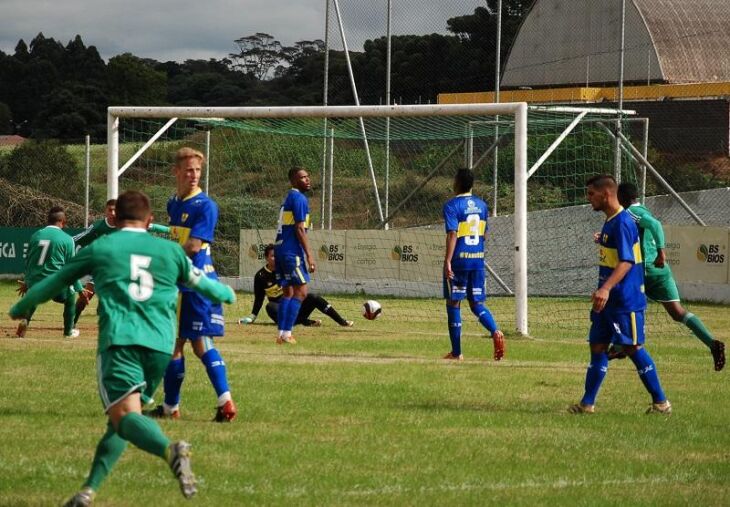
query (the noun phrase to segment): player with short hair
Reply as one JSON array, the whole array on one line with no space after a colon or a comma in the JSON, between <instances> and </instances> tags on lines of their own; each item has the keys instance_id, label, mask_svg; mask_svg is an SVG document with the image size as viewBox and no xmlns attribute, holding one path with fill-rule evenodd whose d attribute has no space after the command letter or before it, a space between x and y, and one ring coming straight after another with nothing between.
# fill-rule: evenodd
<instances>
[{"instance_id":1,"label":"player with short hair","mask_svg":"<svg viewBox=\"0 0 730 507\"><path fill-rule=\"evenodd\" d=\"M646 306L646 298L644 294L644 271L639 240L639 233L634 221L619 203L617 196L617 183L611 175L601 175L590 178L586 183L588 200L594 211L601 211L607 216L599 237L599 275L598 288L592 295L591 326L588 339L591 358L586 374L585 393L580 402L568 408L571 413L595 413L595 400L608 369L608 350L610 343L621 345L636 366L639 377L652 398L652 403L646 413L671 414L672 407L662 389L653 359L643 346L645 340L644 329L644 313Z\"/></svg>"},{"instance_id":2,"label":"player with short hair","mask_svg":"<svg viewBox=\"0 0 730 507\"><path fill-rule=\"evenodd\" d=\"M446 249L444 261L444 297L447 301L446 306L451 346L451 350L443 359L463 361L461 350L461 301L466 298L472 312L489 332L494 346L493 357L495 361L501 360L505 352L504 336L487 307L483 304L486 299L485 243L487 228L488 207L484 201L471 193L475 176L470 169L461 168L456 172L453 183L453 189L456 195L445 203L443 210L446 234Z\"/></svg>"},{"instance_id":3,"label":"player with short hair","mask_svg":"<svg viewBox=\"0 0 730 507\"><path fill-rule=\"evenodd\" d=\"M55 206L49 209L47 217L47 226L35 232L29 240L24 277L17 292L22 296L32 287L51 275L57 272L73 258L75 250L73 238L62 230L66 225L66 215L63 207ZM83 292L81 284L78 280L74 280L72 285L63 288L53 296L53 301L64 305L63 317L64 321L64 337L71 338L79 336L79 330L75 328L76 293ZM20 338L24 337L35 310L34 306L19 324L15 335Z\"/></svg>"},{"instance_id":4,"label":"player with short hair","mask_svg":"<svg viewBox=\"0 0 730 507\"><path fill-rule=\"evenodd\" d=\"M217 407L214 422L230 422L236 417L237 410L229 389L225 362L214 344L214 337L224 336L224 319L221 304L214 302L186 287L182 287L179 308L179 332L172 358L164 376L164 402L147 414L154 417L180 418L180 393L185 374L184 346L189 340L195 354L202 362L217 396ZM178 241L195 266L213 280L218 279L211 255L211 246L218 217L218 208L215 202L203 192L199 185L205 156L199 151L185 146L176 152L173 170L176 180L176 194L168 200L167 209L170 219L171 239Z\"/></svg>"},{"instance_id":5,"label":"player with short hair","mask_svg":"<svg viewBox=\"0 0 730 507\"><path fill-rule=\"evenodd\" d=\"M274 323L278 323L279 304L283 296L283 290L276 278L275 269L276 269L274 248L274 244L268 244L263 251L266 263L254 276L254 301L251 314L238 320L242 324L250 324L255 321L266 297L269 301L265 308L268 315ZM315 326L321 325L321 320L314 320L309 318L312 312L317 309L331 318L341 326L346 327L353 327L353 321L344 319L326 299L309 292L303 301L294 325Z\"/></svg>"},{"instance_id":6,"label":"player with short hair","mask_svg":"<svg viewBox=\"0 0 730 507\"><path fill-rule=\"evenodd\" d=\"M149 199L141 192L129 191L119 197L117 208L119 231L100 239L81 251L59 271L31 288L23 298L10 309L10 316L17 319L27 317L35 305L52 297L73 281L84 275L92 275L96 281L99 297L99 327L97 369L100 398L109 420L106 432L98 444L90 473L81 490L65 505L74 506L90 505L97 490L125 449L128 441L141 449L164 459L178 479L183 495L189 497L196 493L195 479L190 467L190 445L183 441L171 443L157 423L141 414L141 391L153 391L161 380L172 353L175 339L177 284L183 284L217 301L233 303L236 297L231 288L210 279L192 265L179 245L147 234L146 230L151 219Z\"/></svg>"},{"instance_id":7,"label":"player with short hair","mask_svg":"<svg viewBox=\"0 0 730 507\"><path fill-rule=\"evenodd\" d=\"M309 273L315 273L316 266L307 237L307 231L310 226L310 219L308 201L304 194L312 188L308 172L302 167L295 166L288 171L288 178L292 187L287 194L280 209L275 246L276 268L276 277L282 288L283 294L278 306L278 331L277 344L295 344L296 340L291 333L292 329L308 291Z\"/></svg>"},{"instance_id":8,"label":"player with short hair","mask_svg":"<svg viewBox=\"0 0 730 507\"><path fill-rule=\"evenodd\" d=\"M638 225L641 244L641 250L644 262L646 296L655 301L660 302L674 321L680 322L689 328L696 337L709 348L713 358L715 371L721 371L725 364L724 342L715 339L697 315L688 311L681 305L679 292L670 267L666 261L664 232L661 222L654 217L649 210L638 202L638 189L634 184L626 182L618 186L618 200ZM612 355L609 350L609 359L626 357L623 351L616 350Z\"/></svg>"}]
</instances>

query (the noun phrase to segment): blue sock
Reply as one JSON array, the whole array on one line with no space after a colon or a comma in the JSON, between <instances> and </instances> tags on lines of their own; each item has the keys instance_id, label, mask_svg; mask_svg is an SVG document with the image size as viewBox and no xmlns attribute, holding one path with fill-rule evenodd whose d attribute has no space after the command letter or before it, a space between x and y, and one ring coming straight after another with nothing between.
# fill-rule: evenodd
<instances>
[{"instance_id":1,"label":"blue sock","mask_svg":"<svg viewBox=\"0 0 730 507\"><path fill-rule=\"evenodd\" d=\"M581 403L585 405L594 405L599 390L608 370L608 355L604 352L599 353L591 353L591 361L586 372L585 393Z\"/></svg>"},{"instance_id":2,"label":"blue sock","mask_svg":"<svg viewBox=\"0 0 730 507\"><path fill-rule=\"evenodd\" d=\"M277 323L279 331L285 330L285 327L288 314L288 309L292 298L282 297L282 299L280 300L277 312Z\"/></svg>"},{"instance_id":3,"label":"blue sock","mask_svg":"<svg viewBox=\"0 0 730 507\"><path fill-rule=\"evenodd\" d=\"M666 401L666 397L661 387L655 365L650 355L644 348L639 348L634 354L630 356L636 367L640 378L645 387L652 397L653 403L658 403Z\"/></svg>"},{"instance_id":4,"label":"blue sock","mask_svg":"<svg viewBox=\"0 0 730 507\"><path fill-rule=\"evenodd\" d=\"M228 387L226 368L224 361L217 349L211 347L201 358L202 363L204 364L209 378L216 392L217 396L229 391L229 385Z\"/></svg>"},{"instance_id":5,"label":"blue sock","mask_svg":"<svg viewBox=\"0 0 730 507\"><path fill-rule=\"evenodd\" d=\"M181 387L185 376L185 362L184 357L171 360L167 367L164 377L164 403L171 407L179 404Z\"/></svg>"},{"instance_id":6,"label":"blue sock","mask_svg":"<svg viewBox=\"0 0 730 507\"><path fill-rule=\"evenodd\" d=\"M452 348L451 352L455 357L461 354L460 340L462 324L461 317L460 307L454 307L447 304L446 306L449 330L449 335Z\"/></svg>"},{"instance_id":7,"label":"blue sock","mask_svg":"<svg viewBox=\"0 0 730 507\"><path fill-rule=\"evenodd\" d=\"M293 328L295 323L303 301L296 298L292 298L289 304L288 312L288 318L286 322L287 326L286 331L291 331Z\"/></svg>"},{"instance_id":8,"label":"blue sock","mask_svg":"<svg viewBox=\"0 0 730 507\"><path fill-rule=\"evenodd\" d=\"M490 311L482 304L478 303L471 308L473 313L478 318L480 323L490 332L490 336L498 329L497 325Z\"/></svg>"}]
</instances>

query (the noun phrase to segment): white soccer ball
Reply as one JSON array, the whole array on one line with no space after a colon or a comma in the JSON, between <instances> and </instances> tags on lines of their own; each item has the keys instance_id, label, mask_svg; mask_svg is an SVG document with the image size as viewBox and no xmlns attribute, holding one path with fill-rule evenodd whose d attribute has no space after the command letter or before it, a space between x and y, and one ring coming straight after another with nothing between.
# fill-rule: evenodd
<instances>
[{"instance_id":1,"label":"white soccer ball","mask_svg":"<svg viewBox=\"0 0 730 507\"><path fill-rule=\"evenodd\" d=\"M369 320L373 320L379 317L382 312L381 304L377 301L373 300L369 300L364 302L363 307L363 316Z\"/></svg>"}]
</instances>

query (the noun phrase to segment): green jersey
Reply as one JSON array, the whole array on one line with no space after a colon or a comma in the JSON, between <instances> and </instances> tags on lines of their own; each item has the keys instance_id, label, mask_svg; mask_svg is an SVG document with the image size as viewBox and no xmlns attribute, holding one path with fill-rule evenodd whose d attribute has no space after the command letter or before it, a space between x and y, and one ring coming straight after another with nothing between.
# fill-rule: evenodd
<instances>
[{"instance_id":1,"label":"green jersey","mask_svg":"<svg viewBox=\"0 0 730 507\"><path fill-rule=\"evenodd\" d=\"M26 285L30 287L54 273L58 272L63 266L74 257L74 242L71 236L55 225L49 225L37 231L31 236L28 247L24 277Z\"/></svg>"},{"instance_id":2,"label":"green jersey","mask_svg":"<svg viewBox=\"0 0 730 507\"><path fill-rule=\"evenodd\" d=\"M671 270L666 263L663 268L658 268L653 264L658 255L658 249L665 249L665 238L663 229L660 221L655 218L648 209L639 204L632 204L627 210L630 215L634 220L639 228L641 251L644 261L645 271L647 275L654 275L665 274Z\"/></svg>"},{"instance_id":3,"label":"green jersey","mask_svg":"<svg viewBox=\"0 0 730 507\"><path fill-rule=\"evenodd\" d=\"M99 330L98 351L102 352L113 346L140 346L166 353L172 353L176 335L178 283L189 286L215 302L234 302L235 296L231 288L214 281L193 266L181 247L176 243L152 236L142 229L125 228L95 241L70 260L62 270L34 286L10 311L12 317L23 317L30 308L52 298L62 287L84 275L93 275L99 300Z\"/></svg>"},{"instance_id":4,"label":"green jersey","mask_svg":"<svg viewBox=\"0 0 730 507\"><path fill-rule=\"evenodd\" d=\"M77 235L73 237L75 244L79 247L83 247L87 246L96 239L106 235L117 230L115 226L109 224L105 218L96 221L89 227ZM150 224L149 229L150 232L165 234L169 233L169 227L158 224Z\"/></svg>"}]
</instances>

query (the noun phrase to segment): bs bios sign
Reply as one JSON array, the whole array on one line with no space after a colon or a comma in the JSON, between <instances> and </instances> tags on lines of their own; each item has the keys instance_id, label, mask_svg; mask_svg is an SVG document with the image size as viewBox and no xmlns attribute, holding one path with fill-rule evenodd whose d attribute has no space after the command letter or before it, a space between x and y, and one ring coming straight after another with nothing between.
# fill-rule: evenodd
<instances>
[{"instance_id":1,"label":"bs bios sign","mask_svg":"<svg viewBox=\"0 0 730 507\"><path fill-rule=\"evenodd\" d=\"M668 259L677 280L689 282L704 282L714 284L728 284L729 248L730 231L728 228L714 227L684 226L665 226Z\"/></svg>"}]
</instances>

